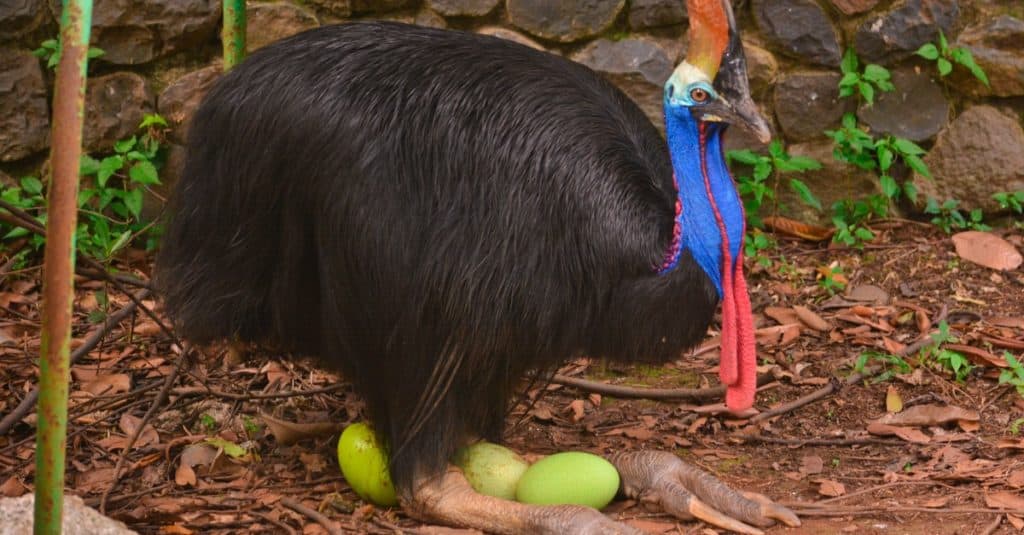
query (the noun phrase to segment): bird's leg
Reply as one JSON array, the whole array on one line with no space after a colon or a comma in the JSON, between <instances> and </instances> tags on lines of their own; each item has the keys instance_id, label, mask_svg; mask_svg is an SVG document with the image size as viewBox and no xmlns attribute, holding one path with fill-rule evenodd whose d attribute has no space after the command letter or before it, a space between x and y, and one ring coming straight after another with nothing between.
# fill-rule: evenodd
<instances>
[{"instance_id":1,"label":"bird's leg","mask_svg":"<svg viewBox=\"0 0 1024 535\"><path fill-rule=\"evenodd\" d=\"M627 496L648 503L659 504L664 511L680 518L697 518L713 525L743 534L759 534L764 533L756 527L767 527L778 521L792 527L800 526L799 518L790 510L773 502L765 496L754 493L740 493L709 474L681 460L673 453L658 451L638 451L613 454L608 459L616 468L620 475L622 489Z\"/></svg>"},{"instance_id":2,"label":"bird's leg","mask_svg":"<svg viewBox=\"0 0 1024 535\"><path fill-rule=\"evenodd\" d=\"M617 535L642 535L641 531L614 521L592 508L572 505L544 506L523 504L477 493L457 467L449 466L445 473L437 477L416 482L410 496L403 492L400 497L404 511L411 516L423 520L476 529L491 533L522 535L602 534Z\"/></svg>"}]
</instances>

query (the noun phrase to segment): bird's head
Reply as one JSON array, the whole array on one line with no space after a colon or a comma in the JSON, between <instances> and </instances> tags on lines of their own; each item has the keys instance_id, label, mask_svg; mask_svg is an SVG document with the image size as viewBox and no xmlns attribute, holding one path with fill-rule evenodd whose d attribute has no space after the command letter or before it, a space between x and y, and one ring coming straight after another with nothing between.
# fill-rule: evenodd
<instances>
[{"instance_id":1,"label":"bird's head","mask_svg":"<svg viewBox=\"0 0 1024 535\"><path fill-rule=\"evenodd\" d=\"M677 67L665 86L664 105L667 133L678 195L675 240L661 272L666 273L674 268L686 252L702 268L716 288L722 304L722 320L720 376L727 389L726 402L730 409L743 410L752 406L756 387L756 355L750 302L743 273L742 256L745 221L742 203L726 166L720 137L729 124L749 130L765 143L771 138L768 126L751 99L742 44L737 31L729 0L687 0L690 22L690 44L686 60Z\"/></svg>"}]
</instances>

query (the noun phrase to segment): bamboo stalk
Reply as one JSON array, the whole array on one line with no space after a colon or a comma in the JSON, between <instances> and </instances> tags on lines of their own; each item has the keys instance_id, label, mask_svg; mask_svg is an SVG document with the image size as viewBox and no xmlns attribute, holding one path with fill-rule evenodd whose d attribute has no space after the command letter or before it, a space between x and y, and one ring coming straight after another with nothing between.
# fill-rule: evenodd
<instances>
[{"instance_id":1,"label":"bamboo stalk","mask_svg":"<svg viewBox=\"0 0 1024 535\"><path fill-rule=\"evenodd\" d=\"M224 62L224 71L229 70L244 59L246 52L246 11L245 0L223 0L222 5L223 18L222 39Z\"/></svg>"}]
</instances>

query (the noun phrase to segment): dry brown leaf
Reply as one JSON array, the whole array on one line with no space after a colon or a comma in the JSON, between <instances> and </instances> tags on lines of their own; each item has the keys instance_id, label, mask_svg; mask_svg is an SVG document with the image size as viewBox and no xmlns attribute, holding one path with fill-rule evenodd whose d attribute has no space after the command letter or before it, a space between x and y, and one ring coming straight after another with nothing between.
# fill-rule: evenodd
<instances>
[{"instance_id":1,"label":"dry brown leaf","mask_svg":"<svg viewBox=\"0 0 1024 535\"><path fill-rule=\"evenodd\" d=\"M1014 488L1024 488L1024 468L1013 470L1008 476L1007 481L1008 485Z\"/></svg>"},{"instance_id":2,"label":"dry brown leaf","mask_svg":"<svg viewBox=\"0 0 1024 535\"><path fill-rule=\"evenodd\" d=\"M988 365L1001 368L1006 368L1010 366L1005 359L982 349L972 346L948 343L943 346L950 350L959 352L965 355L972 363L983 366Z\"/></svg>"},{"instance_id":3,"label":"dry brown leaf","mask_svg":"<svg viewBox=\"0 0 1024 535\"><path fill-rule=\"evenodd\" d=\"M159 435L152 425L148 424L143 428L136 441L134 447L138 448L150 445L159 444ZM124 412L119 421L119 428L129 437L133 435L142 423L142 419Z\"/></svg>"},{"instance_id":4,"label":"dry brown leaf","mask_svg":"<svg viewBox=\"0 0 1024 535\"><path fill-rule=\"evenodd\" d=\"M798 305L794 305L793 309L800 321L812 329L821 332L826 332L832 329L832 325L816 313L804 306Z\"/></svg>"},{"instance_id":5,"label":"dry brown leaf","mask_svg":"<svg viewBox=\"0 0 1024 535\"><path fill-rule=\"evenodd\" d=\"M289 370L277 361L270 361L261 368L260 372L267 376L268 385L281 384L287 382L290 376Z\"/></svg>"},{"instance_id":6,"label":"dry brown leaf","mask_svg":"<svg viewBox=\"0 0 1024 535\"><path fill-rule=\"evenodd\" d=\"M162 331L159 325L150 319L141 321L134 326L133 333L138 336L154 336L160 334Z\"/></svg>"},{"instance_id":7,"label":"dry brown leaf","mask_svg":"<svg viewBox=\"0 0 1024 535\"><path fill-rule=\"evenodd\" d=\"M299 457L303 465L312 473L322 473L325 471L327 464L325 459L321 454L315 453L300 453Z\"/></svg>"},{"instance_id":8,"label":"dry brown leaf","mask_svg":"<svg viewBox=\"0 0 1024 535\"><path fill-rule=\"evenodd\" d=\"M630 519L623 522L648 534L659 534L668 533L674 531L676 527L676 524L672 523L640 519Z\"/></svg>"},{"instance_id":9,"label":"dry brown leaf","mask_svg":"<svg viewBox=\"0 0 1024 535\"><path fill-rule=\"evenodd\" d=\"M879 436L895 436L909 442L922 444L931 442L931 439L921 431L913 428L901 427L893 425L888 425L874 422L867 425L867 431L872 434Z\"/></svg>"},{"instance_id":10,"label":"dry brown leaf","mask_svg":"<svg viewBox=\"0 0 1024 535\"><path fill-rule=\"evenodd\" d=\"M894 385L889 385L887 390L886 399L886 409L888 413L898 413L902 411L904 406L902 398Z\"/></svg>"},{"instance_id":11,"label":"dry brown leaf","mask_svg":"<svg viewBox=\"0 0 1024 535\"><path fill-rule=\"evenodd\" d=\"M195 532L186 527L179 524L173 524L171 525L161 526L159 533L162 535L193 535Z\"/></svg>"},{"instance_id":12,"label":"dry brown leaf","mask_svg":"<svg viewBox=\"0 0 1024 535\"><path fill-rule=\"evenodd\" d=\"M187 486L195 486L197 483L197 477L193 468L183 463L180 463L175 472L175 484L182 487Z\"/></svg>"},{"instance_id":13,"label":"dry brown leaf","mask_svg":"<svg viewBox=\"0 0 1024 535\"><path fill-rule=\"evenodd\" d=\"M577 422L581 420L584 416L585 412L585 404L584 400L580 399L576 399L569 403L568 409L572 412L572 421Z\"/></svg>"},{"instance_id":14,"label":"dry brown leaf","mask_svg":"<svg viewBox=\"0 0 1024 535\"><path fill-rule=\"evenodd\" d=\"M1006 491L998 491L985 495L985 502L988 507L998 508L1024 510L1024 497L1019 493L1013 493Z\"/></svg>"},{"instance_id":15,"label":"dry brown leaf","mask_svg":"<svg viewBox=\"0 0 1024 535\"><path fill-rule=\"evenodd\" d=\"M812 475L822 473L825 464L820 456L811 455L809 456L804 456L801 460L800 472L801 472L807 475Z\"/></svg>"},{"instance_id":16,"label":"dry brown leaf","mask_svg":"<svg viewBox=\"0 0 1024 535\"><path fill-rule=\"evenodd\" d=\"M906 345L896 341L884 335L882 338L883 345L887 352L891 354L896 355L902 354L906 347Z\"/></svg>"},{"instance_id":17,"label":"dry brown leaf","mask_svg":"<svg viewBox=\"0 0 1024 535\"><path fill-rule=\"evenodd\" d=\"M950 405L945 406L929 404L927 405L917 405L904 410L898 414L887 414L877 419L876 423L899 426L927 426L954 423L960 420L978 421L980 417L977 411L969 410Z\"/></svg>"},{"instance_id":18,"label":"dry brown leaf","mask_svg":"<svg viewBox=\"0 0 1024 535\"><path fill-rule=\"evenodd\" d=\"M91 380L82 385L82 390L94 395L107 395L128 392L131 388L131 379L129 375L125 374L98 374Z\"/></svg>"},{"instance_id":19,"label":"dry brown leaf","mask_svg":"<svg viewBox=\"0 0 1024 535\"><path fill-rule=\"evenodd\" d=\"M799 322L799 317L792 307L775 307L771 306L765 308L763 311L764 315L774 320L781 325L791 324Z\"/></svg>"},{"instance_id":20,"label":"dry brown leaf","mask_svg":"<svg viewBox=\"0 0 1024 535\"><path fill-rule=\"evenodd\" d=\"M771 346L775 345L784 346L792 342L798 338L801 332L801 323L789 324L762 328L755 331L756 338L759 344L763 346Z\"/></svg>"},{"instance_id":21,"label":"dry brown leaf","mask_svg":"<svg viewBox=\"0 0 1024 535\"><path fill-rule=\"evenodd\" d=\"M951 237L957 253L961 258L982 266L992 269L1005 271L1014 270L1024 263L1024 259L1014 246L1004 239L989 232L967 231L955 234Z\"/></svg>"},{"instance_id":22,"label":"dry brown leaf","mask_svg":"<svg viewBox=\"0 0 1024 535\"><path fill-rule=\"evenodd\" d=\"M846 494L846 490L844 484L831 480L825 480L820 483L818 491L820 495L831 497L838 497Z\"/></svg>"},{"instance_id":23,"label":"dry brown leaf","mask_svg":"<svg viewBox=\"0 0 1024 535\"><path fill-rule=\"evenodd\" d=\"M766 227L781 234L817 242L824 241L830 239L834 231L834 229L812 225L781 216L767 216L762 220Z\"/></svg>"},{"instance_id":24,"label":"dry brown leaf","mask_svg":"<svg viewBox=\"0 0 1024 535\"><path fill-rule=\"evenodd\" d=\"M947 496L941 496L926 500L921 504L923 507L934 508L941 508L947 506L951 498Z\"/></svg>"},{"instance_id":25,"label":"dry brown leaf","mask_svg":"<svg viewBox=\"0 0 1024 535\"><path fill-rule=\"evenodd\" d=\"M15 476L11 476L0 485L0 496L9 497L19 497L28 492L28 488L24 485Z\"/></svg>"},{"instance_id":26,"label":"dry brown leaf","mask_svg":"<svg viewBox=\"0 0 1024 535\"><path fill-rule=\"evenodd\" d=\"M845 297L850 300L862 302L868 302L880 305L885 305L889 303L890 298L890 294L880 287L875 285L868 284L864 284L850 288Z\"/></svg>"},{"instance_id":27,"label":"dry brown leaf","mask_svg":"<svg viewBox=\"0 0 1024 535\"><path fill-rule=\"evenodd\" d=\"M1024 330L1024 317L1014 317L998 316L987 319L987 322L992 325L1000 327L1015 328Z\"/></svg>"},{"instance_id":28,"label":"dry brown leaf","mask_svg":"<svg viewBox=\"0 0 1024 535\"><path fill-rule=\"evenodd\" d=\"M929 332L932 323L927 313L923 309L915 310L915 315L916 325L919 332L923 335Z\"/></svg>"},{"instance_id":29,"label":"dry brown leaf","mask_svg":"<svg viewBox=\"0 0 1024 535\"><path fill-rule=\"evenodd\" d=\"M958 420L957 423L960 428L966 432L977 432L980 428L980 422L975 420Z\"/></svg>"},{"instance_id":30,"label":"dry brown leaf","mask_svg":"<svg viewBox=\"0 0 1024 535\"><path fill-rule=\"evenodd\" d=\"M331 422L307 423L296 423L278 419L266 414L260 415L279 445L289 445L305 439L325 436L339 433L344 429L344 425Z\"/></svg>"},{"instance_id":31,"label":"dry brown leaf","mask_svg":"<svg viewBox=\"0 0 1024 535\"><path fill-rule=\"evenodd\" d=\"M1007 520L1013 527L1019 531L1024 531L1024 516L1020 516L1012 514L1007 514Z\"/></svg>"}]
</instances>

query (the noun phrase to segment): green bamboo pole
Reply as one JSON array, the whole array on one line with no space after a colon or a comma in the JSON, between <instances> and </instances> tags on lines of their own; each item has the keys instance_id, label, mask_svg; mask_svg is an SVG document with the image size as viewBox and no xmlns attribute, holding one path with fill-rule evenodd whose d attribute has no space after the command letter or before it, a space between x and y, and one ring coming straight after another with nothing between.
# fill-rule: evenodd
<instances>
[{"instance_id":1,"label":"green bamboo pole","mask_svg":"<svg viewBox=\"0 0 1024 535\"><path fill-rule=\"evenodd\" d=\"M65 0L61 20L61 56L57 69L54 95L50 158L52 173L48 193L46 241L44 253L42 328L40 354L40 393L38 407L35 484L34 534L40 535L61 534L62 523L70 349L75 254L74 235L77 218L77 197L86 83L87 58L92 14L92 0Z\"/></svg>"},{"instance_id":2,"label":"green bamboo pole","mask_svg":"<svg viewBox=\"0 0 1024 535\"><path fill-rule=\"evenodd\" d=\"M246 11L245 0L223 0L222 7L223 15L222 40L225 71L229 70L244 59L246 52Z\"/></svg>"}]
</instances>

